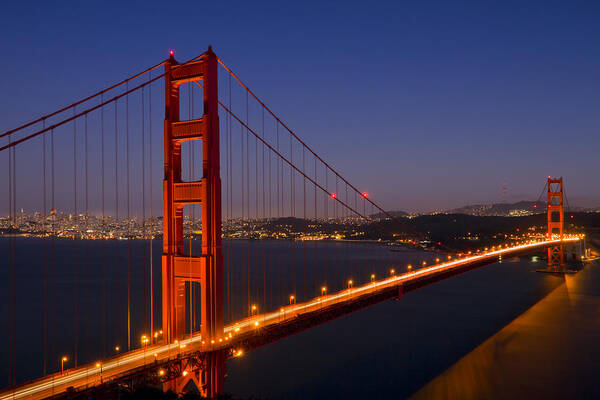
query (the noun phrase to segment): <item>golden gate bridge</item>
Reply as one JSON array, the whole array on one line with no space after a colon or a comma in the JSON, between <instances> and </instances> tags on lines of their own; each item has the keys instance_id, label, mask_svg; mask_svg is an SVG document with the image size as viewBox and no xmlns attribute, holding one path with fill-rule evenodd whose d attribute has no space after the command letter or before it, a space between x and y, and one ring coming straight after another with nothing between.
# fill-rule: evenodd
<instances>
[{"instance_id":1,"label":"golden gate bridge","mask_svg":"<svg viewBox=\"0 0 600 400\"><path fill-rule=\"evenodd\" d=\"M43 302L41 338L43 344L42 377L25 383L17 379L17 270L24 267L19 261L20 245L14 235L8 235L9 294L9 387L0 392L0 399L58 397L84 395L109 398L114 391L146 384L160 384L179 393L196 389L209 398L225 392L225 360L355 311L501 259L547 250L549 270L560 271L564 268L566 248L578 259L584 252L583 236L564 233L563 179L547 177L547 233L459 254L440 242L435 243L438 256L434 262L354 271L350 258L332 272L325 264L330 263L287 225L275 233L257 227L283 218L314 226L344 221L355 225L359 233L345 239L366 239L362 224L374 222L375 211L397 224L401 233L387 232L390 238L414 241L425 237L383 209L371 196L351 183L304 142L210 49L187 62L177 62L172 51L167 60L68 106L1 134L0 153L7 158L7 200L11 226L18 226L19 208L41 209L33 235L43 237ZM98 262L102 287L102 311L97 319L103 335L94 359L77 358L82 346L94 346L86 340L91 308L80 300L93 262ZM56 273L64 262L73 267L72 328L56 325ZM252 251L253 239L288 239L299 258L285 261L275 250ZM73 329L72 348L59 350L54 336L58 329ZM60 238L79 239L66 261L55 249ZM115 306L127 303L127 315L116 315L111 326L107 310L111 296ZM132 290L132 275L144 274L144 294L141 300ZM102 239L100 260L90 260L88 241ZM139 260L130 244L136 239L144 239L144 256ZM162 186L155 181L155 160L163 158ZM106 336L108 329L121 338L126 344L111 346ZM235 257L231 246L223 246L223 240L244 240ZM163 127L156 126L157 107L164 107ZM162 250L159 259L152 243L162 235ZM144 311L142 326L136 326L135 309ZM162 132L162 147L153 142L153 133ZM161 212L157 212L156 193L162 193ZM154 263L161 263L160 277L153 270ZM160 283L160 300L155 299L157 279ZM107 273L117 271L110 281ZM153 95L159 85L160 96Z\"/></svg>"}]
</instances>

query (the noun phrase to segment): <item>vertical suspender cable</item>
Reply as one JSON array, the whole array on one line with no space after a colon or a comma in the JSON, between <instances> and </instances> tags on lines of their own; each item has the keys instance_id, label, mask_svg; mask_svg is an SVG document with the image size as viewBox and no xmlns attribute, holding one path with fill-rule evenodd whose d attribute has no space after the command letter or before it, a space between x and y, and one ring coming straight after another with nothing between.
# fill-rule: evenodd
<instances>
[{"instance_id":1,"label":"vertical suspender cable","mask_svg":"<svg viewBox=\"0 0 600 400\"><path fill-rule=\"evenodd\" d=\"M8 350L9 358L9 365L8 386L14 385L14 379L15 367L14 363L15 359L14 339L15 333L13 327L14 312L13 309L13 296L15 284L13 280L13 246L14 236L9 237L9 266L8 270L9 292L9 322L8 320L9 330ZM10 148L8 154L8 189L9 217L12 226L14 224L13 205L13 179L12 166L13 148ZM8 143L10 144L12 138L10 134L8 136Z\"/></svg>"},{"instance_id":2,"label":"vertical suspender cable","mask_svg":"<svg viewBox=\"0 0 600 400\"><path fill-rule=\"evenodd\" d=\"M116 338L118 338L120 334L120 330L119 303L120 305L119 296L119 283L120 279L119 258L119 239L118 235L119 233L117 230L115 238L115 285L114 306L113 308L115 315L113 319L115 323L115 330ZM119 201L118 178L118 104L116 99L114 102L114 120L115 140L114 144L115 148L115 216L114 224L118 228L119 220Z\"/></svg>"},{"instance_id":3,"label":"vertical suspender cable","mask_svg":"<svg viewBox=\"0 0 600 400\"><path fill-rule=\"evenodd\" d=\"M11 287L12 291L11 302L12 319L11 323L12 327L12 354L13 364L12 368L13 374L12 379L13 377L12 385L16 384L16 338L17 334L16 323L16 289L17 291L16 284L16 237L12 237L12 250L11 267L12 275L11 279L12 283ZM16 225L16 215L17 211L16 202L16 148L13 146L12 157L12 176L13 184L12 182L13 210L12 214L13 220L13 225Z\"/></svg>"},{"instance_id":4,"label":"vertical suspender cable","mask_svg":"<svg viewBox=\"0 0 600 400\"><path fill-rule=\"evenodd\" d=\"M262 166L262 210L261 219L265 220L265 179L265 164L264 153L265 149L264 144L261 146ZM262 243L263 251L263 306L265 309L267 305L266 298L266 247L264 243ZM265 134L264 111L264 107L261 108L262 114L262 136L264 140Z\"/></svg>"},{"instance_id":5,"label":"vertical suspender cable","mask_svg":"<svg viewBox=\"0 0 600 400\"><path fill-rule=\"evenodd\" d=\"M129 233L131 228L130 223L130 170L129 137L129 96L127 93L126 98L126 194L127 198L126 205L127 219L126 223L127 247L127 306L128 304L127 313L127 334L128 350L131 350L131 252L130 235ZM126 91L128 91L128 83L126 83Z\"/></svg>"},{"instance_id":6,"label":"vertical suspender cable","mask_svg":"<svg viewBox=\"0 0 600 400\"><path fill-rule=\"evenodd\" d=\"M141 220L142 226L142 237L144 241L147 240L146 219L146 198L145 181L146 177L145 168L145 153L146 149L145 142L145 92L144 87L142 87L141 94L141 151L142 155L141 160L141 177L142 191L141 195L142 201L142 216ZM144 267L143 304L143 322L142 326L145 328L148 322L147 307L147 300L148 278L147 270ZM144 265L147 261L146 256L146 247L143 245L143 255ZM150 340L154 341L153 331L150 329Z\"/></svg>"},{"instance_id":7,"label":"vertical suspender cable","mask_svg":"<svg viewBox=\"0 0 600 400\"><path fill-rule=\"evenodd\" d=\"M255 220L253 226L257 226L259 219L259 185L258 162L258 139L254 136L255 152L255 168L254 183L253 187L255 191ZM255 284L255 297L258 303L260 299L260 295L259 291L260 285L258 281ZM255 254L259 251L254 246ZM264 266L264 258L263 260L263 268ZM263 302L263 309L263 310L265 305Z\"/></svg>"},{"instance_id":8,"label":"vertical suspender cable","mask_svg":"<svg viewBox=\"0 0 600 400\"><path fill-rule=\"evenodd\" d=\"M154 330L154 311L153 306L154 302L153 289L153 219L153 202L152 179L152 102L151 89L152 87L151 82L148 86L149 108L148 107L149 120L148 128L149 144L149 158L148 169L149 191L150 213L150 267L149 265L150 273L150 330L151 334ZM150 70L148 78L150 83L152 80L152 73Z\"/></svg>"},{"instance_id":9,"label":"vertical suspender cable","mask_svg":"<svg viewBox=\"0 0 600 400\"><path fill-rule=\"evenodd\" d=\"M255 217L258 221L259 215L259 194L258 175L259 177L258 170L258 139L255 138L254 142L255 146L255 177L254 175L255 181L254 189L255 191Z\"/></svg>"},{"instance_id":10,"label":"vertical suspender cable","mask_svg":"<svg viewBox=\"0 0 600 400\"><path fill-rule=\"evenodd\" d=\"M232 159L232 125L231 115L227 114L226 122L227 120L227 161L228 165L227 170L227 194L228 192L227 201L227 218L228 222L232 215ZM231 302L232 298L231 289L231 242L227 241L227 261L226 265L227 271L227 289L228 297L227 299L228 303L227 305L228 309L229 321L232 321L232 306ZM229 73L229 107L231 110L232 97L231 76ZM231 229L229 221L228 228Z\"/></svg>"},{"instance_id":11,"label":"vertical suspender cable","mask_svg":"<svg viewBox=\"0 0 600 400\"><path fill-rule=\"evenodd\" d=\"M107 279L105 258L106 248L106 237L103 237L102 244L101 265L102 263L102 281L103 291L102 300L102 355L105 356L107 345ZM101 143L101 202L102 224L102 231L103 235L106 235L105 217L105 166L104 149L105 145L104 140L104 105L101 108L101 118L100 127L101 133L100 137ZM100 103L104 102L102 93Z\"/></svg>"},{"instance_id":12,"label":"vertical suspender cable","mask_svg":"<svg viewBox=\"0 0 600 400\"><path fill-rule=\"evenodd\" d=\"M324 164L325 178L325 188L327 192L328 193L324 193L324 211L325 219L328 220L328 201L329 197L328 178L328 171L326 166Z\"/></svg>"},{"instance_id":13,"label":"vertical suspender cable","mask_svg":"<svg viewBox=\"0 0 600 400\"><path fill-rule=\"evenodd\" d=\"M295 164L294 163L293 154L293 146L292 139L290 136L289 157L290 164L289 175L290 173L289 180L289 185L290 191L289 195L290 203L290 216L295 218L295 190L294 171L291 165Z\"/></svg>"},{"instance_id":14,"label":"vertical suspender cable","mask_svg":"<svg viewBox=\"0 0 600 400\"><path fill-rule=\"evenodd\" d=\"M277 216L281 218L280 197L280 162L279 158L276 158L277 177L277 181L276 185L277 189ZM279 153L279 124L276 120L276 148Z\"/></svg>"},{"instance_id":15,"label":"vertical suspender cable","mask_svg":"<svg viewBox=\"0 0 600 400\"><path fill-rule=\"evenodd\" d=\"M314 248L313 257L313 273L315 282L314 284L316 288L318 284L317 278L318 280L318 274L319 270L317 266L317 259L318 247L317 249L318 243L316 239L313 244L313 250ZM317 191L317 187L318 186L314 185L314 205L315 225L318 221L318 212ZM318 182L317 158L313 155L314 163L314 182Z\"/></svg>"},{"instance_id":16,"label":"vertical suspender cable","mask_svg":"<svg viewBox=\"0 0 600 400\"><path fill-rule=\"evenodd\" d=\"M227 116L224 121L225 125L225 197L225 223L223 227L223 234L226 239L230 225L229 218L229 119ZM229 284L229 246L226 245L224 261L224 277L225 281L224 283L226 295L224 298L226 305L224 305L224 316L225 322L227 322L230 299Z\"/></svg>"},{"instance_id":17,"label":"vertical suspender cable","mask_svg":"<svg viewBox=\"0 0 600 400\"><path fill-rule=\"evenodd\" d=\"M247 216L248 223L247 227L249 227L250 221L250 187L249 189L250 181L250 163L249 156L250 158L249 145L249 135L247 127L245 136L246 142L245 146L246 154L246 184ZM249 240L246 240L246 255L247 277L247 282L248 304L250 308L251 300L250 295L251 291L250 284L251 267L250 262L250 247L249 249L250 244ZM249 126L248 94L246 91L246 126Z\"/></svg>"},{"instance_id":18,"label":"vertical suspender cable","mask_svg":"<svg viewBox=\"0 0 600 400\"><path fill-rule=\"evenodd\" d=\"M74 196L74 207L73 224L75 228L73 238L75 244L74 253L74 295L73 299L74 321L74 364L76 368L78 364L78 292L79 280L78 273L79 275L78 266L78 244L77 240L78 226L77 193L77 170L76 141L76 130L77 120L73 120L73 174ZM76 115L76 106L73 109L73 115Z\"/></svg>"},{"instance_id":19,"label":"vertical suspender cable","mask_svg":"<svg viewBox=\"0 0 600 400\"><path fill-rule=\"evenodd\" d=\"M293 157L293 139L290 135L290 181L291 213L292 221L294 220L296 208L295 205L295 186L294 171L292 167L294 162ZM293 286L292 290L295 296L296 294L297 286L296 253L295 255L296 248L295 243L295 239L291 238L290 242L291 256L291 271L293 275Z\"/></svg>"},{"instance_id":20,"label":"vertical suspender cable","mask_svg":"<svg viewBox=\"0 0 600 400\"><path fill-rule=\"evenodd\" d=\"M305 297L307 290L307 262L306 245L306 241L304 240L302 241L303 255L303 275L304 273L303 280L304 282L303 293ZM306 195L306 179L307 178L303 177L303 226L306 226L308 228L307 218ZM305 161L305 147L302 147L302 169L304 174L307 174L306 168Z\"/></svg>"},{"instance_id":21,"label":"vertical suspender cable","mask_svg":"<svg viewBox=\"0 0 600 400\"><path fill-rule=\"evenodd\" d=\"M13 254L12 259L12 271L13 275L12 280L13 283L12 288L13 290L12 303L13 321L12 319L13 339L13 386L16 382L16 339L17 335L16 322L16 304L17 300L16 275L16 238L13 238L13 245L12 250ZM13 155L12 159L13 165L12 171L13 175L13 183L12 187L13 191L13 223L16 223L16 215L17 211L16 200L16 195L17 191L16 186L16 148L13 146Z\"/></svg>"},{"instance_id":22,"label":"vertical suspender cable","mask_svg":"<svg viewBox=\"0 0 600 400\"><path fill-rule=\"evenodd\" d=\"M193 326L193 298L192 300L193 284L191 278L191 258L193 255L192 239L193 237L193 209L194 205L190 205L191 209L190 209L188 214L190 218L189 223L190 223L189 242L189 289L189 334L192 338ZM192 163L193 149L193 141L189 143L188 152L188 177L189 181L193 181ZM188 85L188 120L192 120L191 103L191 95L193 88L191 85Z\"/></svg>"},{"instance_id":23,"label":"vertical suspender cable","mask_svg":"<svg viewBox=\"0 0 600 400\"><path fill-rule=\"evenodd\" d=\"M247 211L247 217L249 221L250 219L250 165L249 136L249 132L246 127L246 133L245 137L246 141L245 147L246 153L246 187ZM246 126L249 126L249 119L248 98L248 93L246 93Z\"/></svg>"},{"instance_id":24,"label":"vertical suspender cable","mask_svg":"<svg viewBox=\"0 0 600 400\"><path fill-rule=\"evenodd\" d=\"M241 172L241 223L244 224L245 208L245 163L244 156L245 158L244 143L244 128L240 124L240 134L241 162L240 166ZM246 273L247 265L245 261L248 261L244 258L242 258L244 279L246 278ZM249 296L249 291L245 297L246 303L246 310L250 309ZM247 291L248 291L247 286L249 285L243 285Z\"/></svg>"},{"instance_id":25,"label":"vertical suspender cable","mask_svg":"<svg viewBox=\"0 0 600 400\"><path fill-rule=\"evenodd\" d=\"M280 159L276 157L276 167L277 171L276 178L277 200L277 216L278 220L277 223L280 223L279 218L281 218L280 188ZM281 257L279 249L277 249L277 265L278 285L277 287L280 292L282 289L281 264ZM279 123L276 119L276 148L279 153ZM278 295L279 299L282 297Z\"/></svg>"},{"instance_id":26,"label":"vertical suspender cable","mask_svg":"<svg viewBox=\"0 0 600 400\"><path fill-rule=\"evenodd\" d=\"M329 225L328 207L328 201L330 197L329 193L330 193L328 185L328 172L327 167L328 166L324 165L325 175L325 188L327 191L327 193L324 193L324 204L325 220L328 225ZM327 264L325 262L323 269L324 279L324 283L327 284L328 272Z\"/></svg>"},{"instance_id":27,"label":"vertical suspender cable","mask_svg":"<svg viewBox=\"0 0 600 400\"><path fill-rule=\"evenodd\" d=\"M88 170L88 116L86 113L84 120L84 137L85 159L84 157L85 180L84 184L85 194L84 204L85 208L85 230L87 236L89 213L89 190L88 177L89 179ZM89 238L85 237L84 252L84 277L83 281L85 285L87 276L89 273L89 246L88 248ZM87 333L88 333L87 329L89 324L85 324L88 318L84 318L84 343L86 343ZM86 316L87 314L85 307L86 302L84 301L83 305L84 305L83 315Z\"/></svg>"},{"instance_id":28,"label":"vertical suspender cable","mask_svg":"<svg viewBox=\"0 0 600 400\"><path fill-rule=\"evenodd\" d=\"M43 256L44 260L43 273L44 277L43 290L43 376L47 375L47 352L48 332L47 328L48 322L48 310L47 281L48 277L47 252L46 239L45 241L46 233L46 211L47 207L46 200L47 195L46 184L46 136L45 133L42 137L42 148L43 146L42 155L43 173L42 177L43 195L43 208L42 217L43 219L42 228L44 240L43 243ZM43 128L45 128L45 119L43 119Z\"/></svg>"},{"instance_id":29,"label":"vertical suspender cable","mask_svg":"<svg viewBox=\"0 0 600 400\"><path fill-rule=\"evenodd\" d=\"M51 177L51 216L52 220L51 259L51 266L50 277L51 281L50 288L51 293L50 297L51 301L51 309L49 315L56 316L55 281L54 273L55 269L55 248L56 226L55 190L55 177L54 154L54 129L51 129L50 138ZM53 317L50 326L50 338L51 342L50 349L50 354L54 356L55 345L55 341L54 339L56 318Z\"/></svg>"},{"instance_id":30,"label":"vertical suspender cable","mask_svg":"<svg viewBox=\"0 0 600 400\"><path fill-rule=\"evenodd\" d=\"M341 215L338 215L338 203L336 202L334 202L334 217L336 220L336 224L338 221L337 222L338 217L341 217ZM335 181L335 192L336 196L339 196L338 182L338 178L336 174Z\"/></svg>"},{"instance_id":31,"label":"vertical suspender cable","mask_svg":"<svg viewBox=\"0 0 600 400\"><path fill-rule=\"evenodd\" d=\"M268 191L269 197L268 205L269 211L268 210L269 221L272 225L273 221L272 216L272 176L271 161L273 156L270 151L268 154L268 181L269 187ZM272 285L272 279L269 279L269 303L273 305L273 294L271 289ZM270 273L272 270L270 267ZM268 253L271 255L271 252ZM272 257L269 258L272 260ZM271 276L271 272L269 275ZM272 265L272 263L269 264Z\"/></svg>"}]
</instances>

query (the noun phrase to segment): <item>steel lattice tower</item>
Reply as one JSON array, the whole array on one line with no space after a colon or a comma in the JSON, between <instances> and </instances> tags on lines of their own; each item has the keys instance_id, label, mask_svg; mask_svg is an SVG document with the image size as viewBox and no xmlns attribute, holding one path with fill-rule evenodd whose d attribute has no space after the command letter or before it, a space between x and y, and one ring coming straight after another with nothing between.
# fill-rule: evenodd
<instances>
[{"instance_id":1,"label":"steel lattice tower","mask_svg":"<svg viewBox=\"0 0 600 400\"><path fill-rule=\"evenodd\" d=\"M164 171L163 192L163 223L162 288L162 314L164 339L169 343L182 338L185 332L186 317L185 284L199 284L201 288L201 330L202 340L208 342L220 339L223 335L223 269L221 235L221 193L219 137L217 58L210 47L199 60L179 65L172 55L165 65ZM192 379L196 379L206 397L213 397L223 391L224 377L224 355L220 352L209 352L205 358L201 378L197 372L188 375L184 382L177 382L175 388L181 387ZM191 204L201 204L202 253L199 257L184 254L183 222L183 206ZM180 108L179 89L182 84L192 84L202 80L203 94L203 116L199 119L180 121ZM185 141L200 140L202 145L202 165L203 175L200 181L182 182L181 144Z\"/></svg>"},{"instance_id":2,"label":"steel lattice tower","mask_svg":"<svg viewBox=\"0 0 600 400\"><path fill-rule=\"evenodd\" d=\"M548 237L550 238L554 237L563 238L564 222L563 191L563 178L554 178L548 177L547 188L548 188L547 209L547 215ZM548 268L561 269L564 265L564 254L562 245L548 247Z\"/></svg>"}]
</instances>

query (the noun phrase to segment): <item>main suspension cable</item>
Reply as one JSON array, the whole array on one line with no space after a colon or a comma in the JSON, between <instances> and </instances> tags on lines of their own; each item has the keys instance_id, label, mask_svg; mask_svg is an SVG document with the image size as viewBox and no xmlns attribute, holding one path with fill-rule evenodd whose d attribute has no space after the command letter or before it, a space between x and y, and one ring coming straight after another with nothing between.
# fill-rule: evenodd
<instances>
[{"instance_id":1,"label":"main suspension cable","mask_svg":"<svg viewBox=\"0 0 600 400\"><path fill-rule=\"evenodd\" d=\"M163 72L163 73L133 88L111 98L95 106L89 108L79 113L54 124L44 128L27 136L12 142L0 148L0 152L17 145L41 134L49 131L52 129L56 128L106 105L116 101L121 98L131 93L136 91L145 86L149 85L153 82L165 76L168 72ZM179 68L202 57L202 55L200 55L180 64L173 66L173 68ZM0 136L2 137L9 134L9 131ZM166 61L164 61L156 67L155 68L161 65ZM16 128L14 131L22 128ZM48 119L48 116L44 117ZM65 109L72 108L69 107Z\"/></svg>"},{"instance_id":2,"label":"main suspension cable","mask_svg":"<svg viewBox=\"0 0 600 400\"><path fill-rule=\"evenodd\" d=\"M11 134L21 130L35 124L46 120L67 110L75 107L92 99L96 97L101 96L109 91L118 87L161 66L167 61L163 61L158 64L132 76L109 87L95 93L83 99L62 108L49 114L43 116L35 120L29 122L18 127L5 132L0 134L0 138Z\"/></svg>"}]
</instances>

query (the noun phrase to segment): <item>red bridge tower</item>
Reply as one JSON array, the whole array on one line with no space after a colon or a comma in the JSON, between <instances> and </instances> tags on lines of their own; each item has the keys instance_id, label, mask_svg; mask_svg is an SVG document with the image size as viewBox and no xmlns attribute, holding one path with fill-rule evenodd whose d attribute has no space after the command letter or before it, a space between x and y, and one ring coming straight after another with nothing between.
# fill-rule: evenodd
<instances>
[{"instance_id":1,"label":"red bridge tower","mask_svg":"<svg viewBox=\"0 0 600 400\"><path fill-rule=\"evenodd\" d=\"M179 65L172 55L165 65L164 175L163 188L163 225L162 286L162 318L164 339L169 343L184 337L186 322L185 284L199 284L201 289L201 339L207 343L223 337L223 282L221 236L221 193L219 137L217 59L210 47L199 60ZM168 384L178 392L193 379L207 398L223 392L225 363L223 352L213 352L206 355L201 370L201 376L197 370ZM202 255L193 257L184 253L183 225L183 206L192 204L201 204ZM191 84L202 80L204 108L202 118L194 120L180 121L180 108L179 89L182 84ZM182 182L181 146L183 141L201 140L203 177L200 181Z\"/></svg>"},{"instance_id":2,"label":"red bridge tower","mask_svg":"<svg viewBox=\"0 0 600 400\"><path fill-rule=\"evenodd\" d=\"M564 220L563 195L563 178L551 178L549 175L547 184L548 190L547 209L548 238L556 237L561 239L563 238ZM548 268L553 269L562 269L564 266L564 257L563 244L548 248Z\"/></svg>"}]
</instances>

